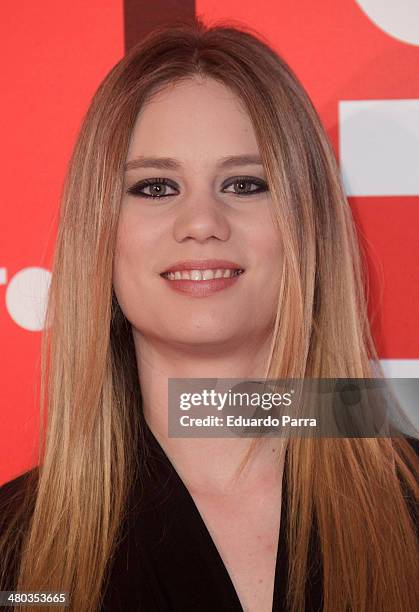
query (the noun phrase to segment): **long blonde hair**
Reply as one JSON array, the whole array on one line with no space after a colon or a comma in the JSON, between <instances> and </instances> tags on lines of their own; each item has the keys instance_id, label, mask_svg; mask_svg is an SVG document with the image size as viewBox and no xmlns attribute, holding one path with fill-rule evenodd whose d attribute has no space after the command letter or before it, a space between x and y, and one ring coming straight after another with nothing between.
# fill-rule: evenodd
<instances>
[{"instance_id":1,"label":"long blonde hair","mask_svg":"<svg viewBox=\"0 0 419 612\"><path fill-rule=\"evenodd\" d=\"M342 190L335 158L313 105L287 64L257 35L248 28L226 25L207 27L198 20L194 25L176 24L153 31L113 68L96 92L80 130L65 182L42 347L41 419L42 423L39 467L2 540L3 579L11 553L23 532L17 588L25 591L59 590L71 593L71 610L87 612L98 608L106 571L117 541L130 487L137 475L141 476L141 429L137 415L142 406L131 327L121 310L112 289L112 267L122 190L123 168L135 119L143 104L166 84L196 75L213 78L226 85L242 100L253 123L268 180L277 223L284 246L284 262L269 365L269 378L376 377L370 366L378 360L369 329L362 262L350 210ZM416 456L402 439L294 439L288 442L289 521L286 527L290 554L288 605L293 612L303 611L310 529L317 522L324 574L324 611L413 612L419 604L417 542L401 482L417 497Z\"/></svg>"}]
</instances>

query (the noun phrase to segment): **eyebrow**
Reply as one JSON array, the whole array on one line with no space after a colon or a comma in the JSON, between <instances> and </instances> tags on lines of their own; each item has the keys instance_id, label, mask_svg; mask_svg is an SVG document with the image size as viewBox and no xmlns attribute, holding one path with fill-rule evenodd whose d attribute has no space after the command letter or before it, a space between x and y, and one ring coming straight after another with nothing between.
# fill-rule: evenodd
<instances>
[{"instance_id":1,"label":"eyebrow","mask_svg":"<svg viewBox=\"0 0 419 612\"><path fill-rule=\"evenodd\" d=\"M181 170L182 164L174 158L166 157L149 157L139 156L134 159L129 161L125 165L125 171L141 168L155 168L167 170ZM230 168L239 165L263 165L259 155L239 155L227 156L219 159L216 166L221 169Z\"/></svg>"}]
</instances>

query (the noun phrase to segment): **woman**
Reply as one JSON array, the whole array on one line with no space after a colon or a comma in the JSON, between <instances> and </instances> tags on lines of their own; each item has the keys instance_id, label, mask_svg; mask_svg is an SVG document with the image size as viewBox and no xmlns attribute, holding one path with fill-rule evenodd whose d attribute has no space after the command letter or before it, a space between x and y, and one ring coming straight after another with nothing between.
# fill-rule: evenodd
<instances>
[{"instance_id":1,"label":"woman","mask_svg":"<svg viewBox=\"0 0 419 612\"><path fill-rule=\"evenodd\" d=\"M412 611L418 609L417 546L413 521L417 498L416 455L403 438L269 439L255 445L245 438L172 438L167 435L168 378L228 377L309 378L377 376L378 363L368 324L360 259L350 211L344 196L332 151L313 106L287 64L253 33L231 27L207 28L200 22L155 30L114 67L97 91L82 126L65 184L43 345L43 399L48 415L39 468L4 486L3 587L31 591L69 591L72 610L243 610Z\"/></svg>"}]
</instances>

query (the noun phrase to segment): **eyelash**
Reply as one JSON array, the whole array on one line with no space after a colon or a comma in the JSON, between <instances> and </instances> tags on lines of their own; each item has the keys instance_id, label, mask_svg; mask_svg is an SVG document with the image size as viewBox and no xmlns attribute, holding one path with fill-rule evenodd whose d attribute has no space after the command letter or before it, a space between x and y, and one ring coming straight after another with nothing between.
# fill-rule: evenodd
<instances>
[{"instance_id":1,"label":"eyelash","mask_svg":"<svg viewBox=\"0 0 419 612\"><path fill-rule=\"evenodd\" d=\"M145 179L137 183L128 189L127 192L135 196L154 199L160 199L172 196L177 194L157 195L152 195L141 192L142 189L156 184L170 187L173 189L177 189L176 184L171 180L164 178L154 178L152 179ZM264 180L249 176L236 176L233 181L231 179L223 185L223 189L232 185L242 182L247 184L251 183L255 184L259 188L243 193L234 193L239 197L244 197L261 193L269 190L267 184Z\"/></svg>"}]
</instances>

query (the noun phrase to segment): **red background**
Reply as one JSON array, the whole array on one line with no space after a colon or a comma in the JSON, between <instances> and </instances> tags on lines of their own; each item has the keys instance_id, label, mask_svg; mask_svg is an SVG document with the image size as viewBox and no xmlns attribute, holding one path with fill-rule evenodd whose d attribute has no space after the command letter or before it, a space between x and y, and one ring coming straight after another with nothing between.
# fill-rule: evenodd
<instances>
[{"instance_id":1,"label":"red background","mask_svg":"<svg viewBox=\"0 0 419 612\"><path fill-rule=\"evenodd\" d=\"M123 21L138 10L138 20L147 9L148 0L130 4L129 14L122 0L62 0L58 3L52 0L19 2L3 1L0 32L2 95L1 100L3 145L1 149L2 193L0 232L0 268L6 269L6 285L0 285L0 399L1 415L0 438L0 484L36 464L37 449L40 333L20 328L8 313L5 301L7 282L20 270L34 265L49 269L55 236L59 197L68 159L81 121L93 93L107 72L123 55L128 24ZM326 127L338 156L338 104L340 100L401 99L419 99L419 47L398 41L375 26L353 0L283 1L197 0L194 11L207 22L235 19L258 30L292 67L309 93ZM368 246L372 287L370 312L380 357L391 359L418 359L417 322L419 315L418 251L419 197L349 197L360 232Z\"/></svg>"}]
</instances>

